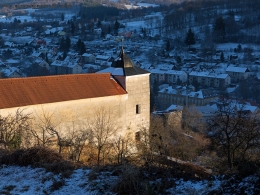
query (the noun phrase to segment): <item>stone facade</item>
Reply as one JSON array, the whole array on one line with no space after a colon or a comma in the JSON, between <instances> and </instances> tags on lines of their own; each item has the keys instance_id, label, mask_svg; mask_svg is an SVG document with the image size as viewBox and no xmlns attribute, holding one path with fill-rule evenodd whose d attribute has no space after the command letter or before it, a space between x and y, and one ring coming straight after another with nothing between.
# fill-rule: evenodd
<instances>
[{"instance_id":1,"label":"stone facade","mask_svg":"<svg viewBox=\"0 0 260 195\"><path fill-rule=\"evenodd\" d=\"M131 76L126 78L126 89L128 94L128 98L126 101L126 122L127 128L129 128L132 130L137 131L142 127L149 128L150 118L150 90L149 75L145 74L147 75L141 75Z\"/></svg>"},{"instance_id":2,"label":"stone facade","mask_svg":"<svg viewBox=\"0 0 260 195\"><path fill-rule=\"evenodd\" d=\"M85 99L67 101L32 105L20 107L1 109L1 116L6 116L10 114L14 115L17 109L21 109L23 114L29 114L31 119L32 125L36 131L40 132L38 125L44 121L44 118L50 118L51 123L54 125L60 134L60 135L64 136L72 131L76 131L88 128L92 120L97 117L97 113L98 109L102 109L106 112L110 112L113 122L118 130L118 135L124 135L125 133L126 127L125 123L126 119L126 100L128 99L128 95L127 94L123 95L120 95L108 97L91 98Z\"/></svg>"}]
</instances>

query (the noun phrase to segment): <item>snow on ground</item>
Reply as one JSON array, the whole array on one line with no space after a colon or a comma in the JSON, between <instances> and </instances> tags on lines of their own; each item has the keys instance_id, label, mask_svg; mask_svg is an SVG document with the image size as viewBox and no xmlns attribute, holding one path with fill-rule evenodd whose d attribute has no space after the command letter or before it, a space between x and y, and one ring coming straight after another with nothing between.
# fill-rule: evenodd
<instances>
[{"instance_id":1,"label":"snow on ground","mask_svg":"<svg viewBox=\"0 0 260 195\"><path fill-rule=\"evenodd\" d=\"M130 4L125 4L125 7L128 9L135 9L143 7L158 7L159 5L147 3L137 3L137 5L132 5L134 4L128 5Z\"/></svg>"},{"instance_id":2,"label":"snow on ground","mask_svg":"<svg viewBox=\"0 0 260 195\"><path fill-rule=\"evenodd\" d=\"M217 50L229 51L232 50L233 52L234 48L237 48L239 44L240 43L225 43L221 44L218 44L217 46ZM254 50L259 51L260 49L259 45L255 44L240 44L242 48L242 49L248 47L253 49Z\"/></svg>"},{"instance_id":3,"label":"snow on ground","mask_svg":"<svg viewBox=\"0 0 260 195\"><path fill-rule=\"evenodd\" d=\"M11 194L28 195L35 194L39 195L44 194L61 195L83 195L81 194L90 195L105 195L103 194L110 195L116 194L111 191L111 187L115 185L118 179L118 176L114 176L109 172L102 172L95 179L91 178L91 169L76 169L69 178L65 178L58 174L47 172L42 168L37 168L13 166L2 166L0 169L0 194ZM179 179L169 178L169 182L175 182L175 187L167 190L169 194L181 195L198 194L207 194L211 192L221 191L224 194L233 194L243 188L245 193L249 195L253 193L254 186L258 178L254 176L249 176L235 184L232 184L234 188L232 192L229 188L222 187L228 182L219 177L210 181L207 180L195 181Z\"/></svg>"},{"instance_id":4,"label":"snow on ground","mask_svg":"<svg viewBox=\"0 0 260 195\"><path fill-rule=\"evenodd\" d=\"M56 175L50 172L46 172L43 168L36 168L13 166L9 167L2 167L0 170L0 194L5 194L5 192L9 191L13 194L28 195L36 194L38 195L51 193L53 195L60 195L58 194L67 195L72 195L70 194L79 195L85 194L89 195L100 194L103 189L104 185L109 181L111 186L116 178L109 175L109 174L105 176L107 181L99 179L93 181L89 181L88 176L91 171L90 169L82 170L84 169L79 169L74 171L70 178L64 178L60 175ZM113 194L108 192L102 194Z\"/></svg>"},{"instance_id":5,"label":"snow on ground","mask_svg":"<svg viewBox=\"0 0 260 195\"><path fill-rule=\"evenodd\" d=\"M7 23L14 22L15 17L16 19L21 21L22 22L26 21L28 22L37 21L37 20L28 15L23 15L25 16L16 16L8 17L0 18L0 22Z\"/></svg>"},{"instance_id":6,"label":"snow on ground","mask_svg":"<svg viewBox=\"0 0 260 195\"><path fill-rule=\"evenodd\" d=\"M37 12L42 10L36 9L23 9L29 13L27 15L15 16L7 17L4 15L0 15L0 22L7 23L15 22L14 21L14 19L20 20L22 23L26 21L27 22L34 22L38 21L38 18L35 18L30 15L32 13L39 13ZM60 15L58 14L64 13L64 18L65 20L69 20L73 18L75 15L76 14L70 11L67 11L63 9L59 10L51 11L47 11L51 13L57 14ZM47 13L45 10L45 14Z\"/></svg>"}]
</instances>

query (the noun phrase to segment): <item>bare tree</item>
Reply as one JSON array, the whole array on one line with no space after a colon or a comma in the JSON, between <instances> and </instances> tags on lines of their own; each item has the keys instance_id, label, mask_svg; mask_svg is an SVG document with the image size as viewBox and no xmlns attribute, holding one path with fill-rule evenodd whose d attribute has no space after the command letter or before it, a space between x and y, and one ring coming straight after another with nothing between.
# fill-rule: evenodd
<instances>
[{"instance_id":1,"label":"bare tree","mask_svg":"<svg viewBox=\"0 0 260 195\"><path fill-rule=\"evenodd\" d=\"M30 118L30 114L25 114L23 113L24 109L17 109L15 115L10 114L4 117L0 115L0 143L3 144L4 148L7 149L19 149L22 145L24 142L24 145L28 145L30 141L26 138L29 138L28 132L30 128L29 122Z\"/></svg>"},{"instance_id":2,"label":"bare tree","mask_svg":"<svg viewBox=\"0 0 260 195\"><path fill-rule=\"evenodd\" d=\"M58 121L54 121L55 119L54 115L55 111L51 112L48 112L42 107L41 113L39 113L35 112L36 117L33 123L33 126L31 130L32 135L33 135L36 140L37 144L42 146L44 147L52 144L56 139L56 137L55 137L56 135L59 140L60 138L60 137L57 130L56 131L57 126L62 122Z\"/></svg>"},{"instance_id":3,"label":"bare tree","mask_svg":"<svg viewBox=\"0 0 260 195\"><path fill-rule=\"evenodd\" d=\"M124 161L123 160L125 157L127 150L127 140L124 140L122 136L119 136L113 139L113 145L116 156L117 163L120 164Z\"/></svg>"},{"instance_id":4,"label":"bare tree","mask_svg":"<svg viewBox=\"0 0 260 195\"><path fill-rule=\"evenodd\" d=\"M219 106L219 110L217 115L214 119L209 122L209 126L210 132L209 136L211 139L213 148L215 149L220 157L227 159L227 163L229 170L234 168L235 163L239 163L243 161L248 160L258 151L260 137L259 126L259 112L254 113L250 113L244 110L245 105L238 104L234 104L231 100L223 100Z\"/></svg>"},{"instance_id":5,"label":"bare tree","mask_svg":"<svg viewBox=\"0 0 260 195\"><path fill-rule=\"evenodd\" d=\"M90 140L94 146L97 150L97 165L99 166L101 162L101 154L105 152L105 149L107 145L111 144L112 140L111 140L117 133L119 128L117 122L115 115L116 117L116 111L111 108L110 108L102 106L96 109L91 117L88 118L88 123L90 131L91 129Z\"/></svg>"},{"instance_id":6,"label":"bare tree","mask_svg":"<svg viewBox=\"0 0 260 195\"><path fill-rule=\"evenodd\" d=\"M67 141L64 143L67 143L69 147L69 156L71 159L79 162L80 160L81 155L83 150L90 135L90 131L87 129L82 128L76 129L75 129L73 125L72 130L67 139L64 139Z\"/></svg>"}]
</instances>

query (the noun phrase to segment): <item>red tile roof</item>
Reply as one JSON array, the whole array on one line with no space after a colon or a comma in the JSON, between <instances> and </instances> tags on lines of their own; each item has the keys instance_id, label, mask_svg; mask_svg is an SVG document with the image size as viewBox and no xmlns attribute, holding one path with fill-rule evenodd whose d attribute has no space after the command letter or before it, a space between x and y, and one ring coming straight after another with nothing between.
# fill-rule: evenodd
<instances>
[{"instance_id":1,"label":"red tile roof","mask_svg":"<svg viewBox=\"0 0 260 195\"><path fill-rule=\"evenodd\" d=\"M114 80L110 78L110 73L105 73L103 74L81 74L61 75L57 76L35 77L20 78L4 79L0 79L0 109L7 108L16 107L39 104L58 102L65 101L81 99L109 96L126 94L126 91Z\"/></svg>"}]
</instances>

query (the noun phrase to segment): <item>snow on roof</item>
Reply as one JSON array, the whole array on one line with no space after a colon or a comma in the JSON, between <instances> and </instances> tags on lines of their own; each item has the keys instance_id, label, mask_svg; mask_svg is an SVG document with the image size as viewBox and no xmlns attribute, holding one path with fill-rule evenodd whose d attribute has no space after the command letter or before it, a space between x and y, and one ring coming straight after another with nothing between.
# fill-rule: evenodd
<instances>
[{"instance_id":1,"label":"snow on roof","mask_svg":"<svg viewBox=\"0 0 260 195\"><path fill-rule=\"evenodd\" d=\"M189 73L189 76L194 76L203 77L218 78L222 78L224 79L230 75L226 74L216 73L205 72L201 72L191 71L193 72Z\"/></svg>"},{"instance_id":2,"label":"snow on roof","mask_svg":"<svg viewBox=\"0 0 260 195\"><path fill-rule=\"evenodd\" d=\"M257 106L245 105L243 108L244 111L248 110L249 111L252 113L253 113L258 110L258 107Z\"/></svg>"},{"instance_id":3,"label":"snow on roof","mask_svg":"<svg viewBox=\"0 0 260 195\"><path fill-rule=\"evenodd\" d=\"M165 73L167 74L180 75L186 74L185 71L169 70Z\"/></svg>"},{"instance_id":4,"label":"snow on roof","mask_svg":"<svg viewBox=\"0 0 260 195\"><path fill-rule=\"evenodd\" d=\"M31 55L33 57L38 57L43 53L39 52L34 51Z\"/></svg>"},{"instance_id":5,"label":"snow on roof","mask_svg":"<svg viewBox=\"0 0 260 195\"><path fill-rule=\"evenodd\" d=\"M159 66L158 64L157 69L164 70L172 70L174 66L175 65L170 65L166 64L168 65L162 64L160 65Z\"/></svg>"},{"instance_id":6,"label":"snow on roof","mask_svg":"<svg viewBox=\"0 0 260 195\"><path fill-rule=\"evenodd\" d=\"M190 97L193 98L197 98L201 99L208 98L217 97L218 95L218 94L211 90L204 90L204 89L197 91L196 92L189 88L184 86L178 86L174 88L171 86L167 85L163 86L161 84L159 92L161 93L172 94L177 94Z\"/></svg>"},{"instance_id":7,"label":"snow on roof","mask_svg":"<svg viewBox=\"0 0 260 195\"><path fill-rule=\"evenodd\" d=\"M234 87L230 87L226 88L226 92L228 93L232 93L233 92L237 89L238 85Z\"/></svg>"},{"instance_id":8,"label":"snow on roof","mask_svg":"<svg viewBox=\"0 0 260 195\"><path fill-rule=\"evenodd\" d=\"M20 62L20 61L13 59L7 59L6 62L10 64L16 64Z\"/></svg>"},{"instance_id":9,"label":"snow on roof","mask_svg":"<svg viewBox=\"0 0 260 195\"><path fill-rule=\"evenodd\" d=\"M258 72L257 75L256 75L258 80L260 80L260 72Z\"/></svg>"},{"instance_id":10,"label":"snow on roof","mask_svg":"<svg viewBox=\"0 0 260 195\"><path fill-rule=\"evenodd\" d=\"M38 63L39 64L43 62L45 60L40 59L36 59L34 62L34 63Z\"/></svg>"},{"instance_id":11,"label":"snow on roof","mask_svg":"<svg viewBox=\"0 0 260 195\"><path fill-rule=\"evenodd\" d=\"M120 68L110 67L105 69L104 69L97 72L98 73L111 73L111 75L120 76L124 76L124 72L123 68Z\"/></svg>"},{"instance_id":12,"label":"snow on roof","mask_svg":"<svg viewBox=\"0 0 260 195\"><path fill-rule=\"evenodd\" d=\"M151 65L146 63L142 63L140 67L141 68L147 70L149 70L150 71L151 69Z\"/></svg>"},{"instance_id":13,"label":"snow on roof","mask_svg":"<svg viewBox=\"0 0 260 195\"><path fill-rule=\"evenodd\" d=\"M226 72L235 72L242 73L249 72L248 68L241 67L229 66L228 66L226 70Z\"/></svg>"},{"instance_id":14,"label":"snow on roof","mask_svg":"<svg viewBox=\"0 0 260 195\"><path fill-rule=\"evenodd\" d=\"M52 62L51 65L54 66L63 66L63 62L59 60L56 60Z\"/></svg>"},{"instance_id":15,"label":"snow on roof","mask_svg":"<svg viewBox=\"0 0 260 195\"><path fill-rule=\"evenodd\" d=\"M0 65L5 65L1 59L0 60Z\"/></svg>"},{"instance_id":16,"label":"snow on roof","mask_svg":"<svg viewBox=\"0 0 260 195\"><path fill-rule=\"evenodd\" d=\"M70 68L74 68L74 67L78 66L82 67L76 62L74 61L70 61L64 64L64 66L66 66Z\"/></svg>"},{"instance_id":17,"label":"snow on roof","mask_svg":"<svg viewBox=\"0 0 260 195\"><path fill-rule=\"evenodd\" d=\"M83 67L83 69L87 69L91 67L95 69L99 69L101 67L99 65L89 64L84 64Z\"/></svg>"},{"instance_id":18,"label":"snow on roof","mask_svg":"<svg viewBox=\"0 0 260 195\"><path fill-rule=\"evenodd\" d=\"M217 107L211 106L196 106L197 111L203 114L213 114L217 112L218 111Z\"/></svg>"},{"instance_id":19,"label":"snow on roof","mask_svg":"<svg viewBox=\"0 0 260 195\"><path fill-rule=\"evenodd\" d=\"M109 60L110 58L110 56L101 55L97 55L96 57L96 61L97 59L100 60Z\"/></svg>"},{"instance_id":20,"label":"snow on roof","mask_svg":"<svg viewBox=\"0 0 260 195\"><path fill-rule=\"evenodd\" d=\"M191 92L187 95L190 97L202 99L204 98L202 91L200 90L201 91Z\"/></svg>"},{"instance_id":21,"label":"snow on roof","mask_svg":"<svg viewBox=\"0 0 260 195\"><path fill-rule=\"evenodd\" d=\"M173 104L166 109L167 112L172 111L177 111L175 110L179 111L182 111L183 110L183 106L180 106L178 105Z\"/></svg>"},{"instance_id":22,"label":"snow on roof","mask_svg":"<svg viewBox=\"0 0 260 195\"><path fill-rule=\"evenodd\" d=\"M215 77L217 78L221 78L224 79L228 77L230 75L226 74L219 74Z\"/></svg>"},{"instance_id":23,"label":"snow on roof","mask_svg":"<svg viewBox=\"0 0 260 195\"><path fill-rule=\"evenodd\" d=\"M14 43L9 41L4 42L4 46L5 45L10 47L13 46Z\"/></svg>"},{"instance_id":24,"label":"snow on roof","mask_svg":"<svg viewBox=\"0 0 260 195\"><path fill-rule=\"evenodd\" d=\"M94 56L92 55L94 54L85 53L81 56L88 57Z\"/></svg>"},{"instance_id":25,"label":"snow on roof","mask_svg":"<svg viewBox=\"0 0 260 195\"><path fill-rule=\"evenodd\" d=\"M168 71L163 70L155 69L151 69L150 72L156 74L164 74Z\"/></svg>"},{"instance_id":26,"label":"snow on roof","mask_svg":"<svg viewBox=\"0 0 260 195\"><path fill-rule=\"evenodd\" d=\"M15 67L7 67L9 68L2 69L1 72L2 72L8 77L15 72L17 72L18 74L19 70L19 69Z\"/></svg>"}]
</instances>

